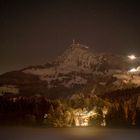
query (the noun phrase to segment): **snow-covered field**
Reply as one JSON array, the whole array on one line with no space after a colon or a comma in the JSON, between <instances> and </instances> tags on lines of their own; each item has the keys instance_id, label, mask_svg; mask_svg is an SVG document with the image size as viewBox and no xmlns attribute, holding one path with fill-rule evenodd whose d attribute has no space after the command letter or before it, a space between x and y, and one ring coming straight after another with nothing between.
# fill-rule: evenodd
<instances>
[{"instance_id":1,"label":"snow-covered field","mask_svg":"<svg viewBox=\"0 0 140 140\"><path fill-rule=\"evenodd\" d=\"M138 87L140 84L140 76L138 75L132 75L127 73L124 73L120 74L114 74L114 78L115 77L121 80L126 83L130 82L137 85Z\"/></svg>"}]
</instances>

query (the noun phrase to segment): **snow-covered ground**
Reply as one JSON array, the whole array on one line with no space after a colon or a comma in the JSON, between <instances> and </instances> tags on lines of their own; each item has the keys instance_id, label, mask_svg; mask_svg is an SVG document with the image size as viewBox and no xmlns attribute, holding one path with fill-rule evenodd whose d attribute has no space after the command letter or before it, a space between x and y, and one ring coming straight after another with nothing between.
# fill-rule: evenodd
<instances>
[{"instance_id":1,"label":"snow-covered ground","mask_svg":"<svg viewBox=\"0 0 140 140\"><path fill-rule=\"evenodd\" d=\"M124 73L120 74L122 73L118 74L114 74L114 78L115 77L121 80L125 83L126 83L126 84L130 82L138 86L140 85L140 76L138 75L133 75L126 72L127 73Z\"/></svg>"}]
</instances>

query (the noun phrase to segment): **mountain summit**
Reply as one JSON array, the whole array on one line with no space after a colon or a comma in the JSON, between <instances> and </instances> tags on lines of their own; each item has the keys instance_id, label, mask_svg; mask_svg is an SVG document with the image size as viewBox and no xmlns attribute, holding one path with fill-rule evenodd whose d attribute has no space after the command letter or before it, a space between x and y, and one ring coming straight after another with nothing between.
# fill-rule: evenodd
<instances>
[{"instance_id":1,"label":"mountain summit","mask_svg":"<svg viewBox=\"0 0 140 140\"><path fill-rule=\"evenodd\" d=\"M96 60L96 53L91 52L90 48L89 47L78 43L79 44L74 44L70 45L70 47L59 57L59 61L61 65L63 65L73 67L77 67L81 68L86 69L86 68L89 69L91 68L93 64L97 63Z\"/></svg>"},{"instance_id":2,"label":"mountain summit","mask_svg":"<svg viewBox=\"0 0 140 140\"><path fill-rule=\"evenodd\" d=\"M122 56L115 55L108 53L99 53L90 49L90 47L80 44L74 43L68 47L61 56L60 55L56 61L46 63L45 65L31 66L18 71L14 71L6 73L0 76L0 94L2 95L8 92L15 94L15 91L17 91L16 94L28 95L32 95L41 94L48 96L55 97L69 96L69 95L84 89L88 89L88 92L95 91L93 92L99 93L104 92L108 90L113 90L110 87L116 88L116 84L120 89L120 80L113 75L119 72L124 72L127 68L128 64Z\"/></svg>"}]
</instances>

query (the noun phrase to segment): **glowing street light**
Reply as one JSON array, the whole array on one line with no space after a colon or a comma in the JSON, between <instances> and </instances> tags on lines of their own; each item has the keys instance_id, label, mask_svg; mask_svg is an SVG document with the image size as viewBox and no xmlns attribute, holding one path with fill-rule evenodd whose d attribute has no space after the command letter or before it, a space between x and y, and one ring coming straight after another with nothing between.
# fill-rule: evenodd
<instances>
[{"instance_id":1,"label":"glowing street light","mask_svg":"<svg viewBox=\"0 0 140 140\"><path fill-rule=\"evenodd\" d=\"M136 56L134 55L129 55L128 58L132 60L135 60L136 58Z\"/></svg>"}]
</instances>

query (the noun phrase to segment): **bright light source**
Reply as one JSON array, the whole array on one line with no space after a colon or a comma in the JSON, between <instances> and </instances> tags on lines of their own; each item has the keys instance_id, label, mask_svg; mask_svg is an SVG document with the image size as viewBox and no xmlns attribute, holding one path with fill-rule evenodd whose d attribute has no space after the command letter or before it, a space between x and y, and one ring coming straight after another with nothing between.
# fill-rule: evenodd
<instances>
[{"instance_id":1,"label":"bright light source","mask_svg":"<svg viewBox=\"0 0 140 140\"><path fill-rule=\"evenodd\" d=\"M105 106L102 111L103 113L103 115L107 115L108 111L108 110Z\"/></svg>"},{"instance_id":2,"label":"bright light source","mask_svg":"<svg viewBox=\"0 0 140 140\"><path fill-rule=\"evenodd\" d=\"M105 126L104 127L108 124L106 124L106 118L105 120L107 113L108 115L108 109L105 105L102 110L103 116L103 123L102 121L101 126Z\"/></svg>"},{"instance_id":3,"label":"bright light source","mask_svg":"<svg viewBox=\"0 0 140 140\"><path fill-rule=\"evenodd\" d=\"M44 118L45 120L48 116L48 114L44 114Z\"/></svg>"},{"instance_id":4,"label":"bright light source","mask_svg":"<svg viewBox=\"0 0 140 140\"><path fill-rule=\"evenodd\" d=\"M140 71L140 66L138 66L137 69L137 71Z\"/></svg>"},{"instance_id":5,"label":"bright light source","mask_svg":"<svg viewBox=\"0 0 140 140\"><path fill-rule=\"evenodd\" d=\"M105 119L103 119L103 123L102 121L101 126L105 126L104 127L107 125Z\"/></svg>"},{"instance_id":6,"label":"bright light source","mask_svg":"<svg viewBox=\"0 0 140 140\"><path fill-rule=\"evenodd\" d=\"M75 122L75 126L88 126L89 124L89 122L90 118L96 116L97 114L95 110L96 109L94 109L90 111L87 111L86 109L84 110L80 111L82 110L74 112L75 120L74 118Z\"/></svg>"},{"instance_id":7,"label":"bright light source","mask_svg":"<svg viewBox=\"0 0 140 140\"><path fill-rule=\"evenodd\" d=\"M138 71L137 69L133 68L129 70L129 72L134 73Z\"/></svg>"},{"instance_id":8,"label":"bright light source","mask_svg":"<svg viewBox=\"0 0 140 140\"><path fill-rule=\"evenodd\" d=\"M136 58L136 56L134 55L129 55L128 58L132 60L135 60Z\"/></svg>"}]
</instances>

